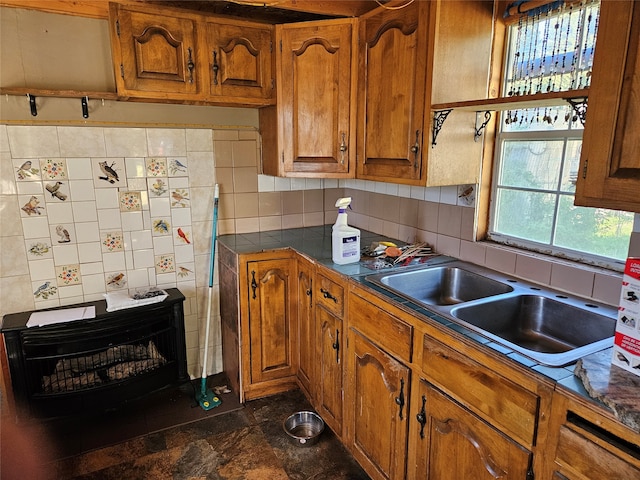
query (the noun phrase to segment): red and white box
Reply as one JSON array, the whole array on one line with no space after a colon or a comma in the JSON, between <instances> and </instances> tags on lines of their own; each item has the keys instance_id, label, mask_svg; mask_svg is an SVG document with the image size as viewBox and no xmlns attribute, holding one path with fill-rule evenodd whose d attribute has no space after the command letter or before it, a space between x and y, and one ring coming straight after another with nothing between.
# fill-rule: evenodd
<instances>
[{"instance_id":1,"label":"red and white box","mask_svg":"<svg viewBox=\"0 0 640 480\"><path fill-rule=\"evenodd\" d=\"M612 363L635 374L640 376L640 258L630 257L626 262L622 283L621 295L616 326Z\"/></svg>"}]
</instances>

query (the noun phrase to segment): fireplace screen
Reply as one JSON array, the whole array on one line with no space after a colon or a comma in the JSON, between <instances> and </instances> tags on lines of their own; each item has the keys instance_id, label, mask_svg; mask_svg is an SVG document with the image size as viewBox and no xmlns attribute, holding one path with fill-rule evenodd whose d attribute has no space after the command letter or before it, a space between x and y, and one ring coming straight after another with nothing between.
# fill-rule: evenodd
<instances>
[{"instance_id":1,"label":"fireplace screen","mask_svg":"<svg viewBox=\"0 0 640 480\"><path fill-rule=\"evenodd\" d=\"M123 345L112 347L106 350L90 355L61 359L57 361L54 372L50 375L42 374L42 393L52 393L78 390L84 388L91 388L102 384L125 379L137 375L145 373L164 365L167 361L158 350L153 341L149 341L148 345Z\"/></svg>"}]
</instances>

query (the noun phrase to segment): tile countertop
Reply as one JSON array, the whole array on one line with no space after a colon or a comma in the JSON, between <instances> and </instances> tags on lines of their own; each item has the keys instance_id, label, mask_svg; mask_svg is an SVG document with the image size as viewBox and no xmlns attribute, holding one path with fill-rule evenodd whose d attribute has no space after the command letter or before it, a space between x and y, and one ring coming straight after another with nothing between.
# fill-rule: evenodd
<instances>
[{"instance_id":1,"label":"tile countertop","mask_svg":"<svg viewBox=\"0 0 640 480\"><path fill-rule=\"evenodd\" d=\"M640 398L637 394L640 378L615 366L609 368L610 362L604 361L611 357L612 348L586 357L573 364L562 367L551 367L540 364L480 335L433 312L392 294L366 281L367 287L377 291L399 303L472 339L477 342L504 354L508 358L556 382L557 386L587 399L616 416L621 422L636 431L640 432ZM218 237L218 241L237 253L244 254L287 248L292 248L298 252L312 258L317 262L357 281L365 283L364 277L377 271L360 262L344 265L338 265L332 262L331 233L331 225L278 230L255 233L224 235ZM400 245L404 243L397 240L361 229L361 247L380 241L392 241ZM430 258L425 264L433 265L456 260L455 258L442 255ZM635 395L628 394L636 391Z\"/></svg>"}]
</instances>

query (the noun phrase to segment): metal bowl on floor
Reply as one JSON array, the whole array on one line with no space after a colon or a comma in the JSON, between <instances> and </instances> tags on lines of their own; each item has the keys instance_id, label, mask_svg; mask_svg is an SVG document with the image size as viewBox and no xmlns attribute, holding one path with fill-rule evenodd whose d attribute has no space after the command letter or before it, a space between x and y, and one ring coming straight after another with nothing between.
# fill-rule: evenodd
<instances>
[{"instance_id":1,"label":"metal bowl on floor","mask_svg":"<svg viewBox=\"0 0 640 480\"><path fill-rule=\"evenodd\" d=\"M284 430L292 442L297 445L306 447L316 444L325 426L324 422L320 416L313 412L309 411L301 411L293 414L284 421L283 426Z\"/></svg>"}]
</instances>

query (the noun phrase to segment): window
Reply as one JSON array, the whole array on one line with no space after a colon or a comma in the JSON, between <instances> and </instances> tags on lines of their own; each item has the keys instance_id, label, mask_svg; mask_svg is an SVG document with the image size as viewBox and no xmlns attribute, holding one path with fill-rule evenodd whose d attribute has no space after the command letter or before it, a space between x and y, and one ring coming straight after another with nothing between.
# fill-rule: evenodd
<instances>
[{"instance_id":1,"label":"window","mask_svg":"<svg viewBox=\"0 0 640 480\"><path fill-rule=\"evenodd\" d=\"M596 208L576 207L573 202L582 142L582 124L578 114L564 100L560 99L554 105L502 112L498 131L489 235L492 240L524 248L615 268L626 258L633 221L633 213ZM509 27L506 76L502 85L506 95L525 95L583 89L588 87L598 22L599 2L592 2L583 7L571 6L552 13L541 13L522 19Z\"/></svg>"}]
</instances>

